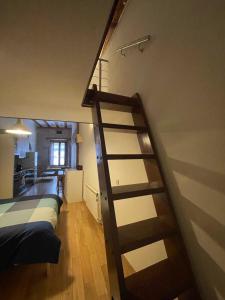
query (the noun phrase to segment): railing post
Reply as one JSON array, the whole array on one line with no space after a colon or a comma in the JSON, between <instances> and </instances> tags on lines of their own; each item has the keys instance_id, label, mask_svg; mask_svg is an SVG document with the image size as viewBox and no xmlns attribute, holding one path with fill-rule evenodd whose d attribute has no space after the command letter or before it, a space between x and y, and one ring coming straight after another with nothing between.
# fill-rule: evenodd
<instances>
[{"instance_id":1,"label":"railing post","mask_svg":"<svg viewBox=\"0 0 225 300\"><path fill-rule=\"evenodd\" d=\"M102 89L102 61L103 60L99 59L99 91L103 90Z\"/></svg>"}]
</instances>

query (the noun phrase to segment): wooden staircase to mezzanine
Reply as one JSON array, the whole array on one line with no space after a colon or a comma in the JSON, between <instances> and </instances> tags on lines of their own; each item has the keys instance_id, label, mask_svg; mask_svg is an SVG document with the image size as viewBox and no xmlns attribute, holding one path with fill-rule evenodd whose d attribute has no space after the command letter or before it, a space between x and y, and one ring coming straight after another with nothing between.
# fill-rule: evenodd
<instances>
[{"instance_id":1,"label":"wooden staircase to mezzanine","mask_svg":"<svg viewBox=\"0 0 225 300\"><path fill-rule=\"evenodd\" d=\"M177 298L181 300L191 300L200 299L177 221L171 203L170 196L159 158L156 145L149 126L141 100L138 94L133 97L129 97L97 91L96 86L92 90L88 90L83 106L92 107L97 158L98 172L100 188L102 213L108 269L111 297L115 300L167 300ZM157 213L156 217L122 226L117 227L114 206L114 201L122 201L127 198L142 196L152 195L154 203ZM161 240L165 241L164 242L168 258L148 267L125 278L124 276L121 258L122 254ZM111 186L108 160L126 160L143 159L148 179L147 183L116 186ZM123 133L128 132L135 134L139 142L141 154L107 154L104 133L107 130ZM102 122L101 109L130 112L132 114L134 126L106 123Z\"/></svg>"}]
</instances>

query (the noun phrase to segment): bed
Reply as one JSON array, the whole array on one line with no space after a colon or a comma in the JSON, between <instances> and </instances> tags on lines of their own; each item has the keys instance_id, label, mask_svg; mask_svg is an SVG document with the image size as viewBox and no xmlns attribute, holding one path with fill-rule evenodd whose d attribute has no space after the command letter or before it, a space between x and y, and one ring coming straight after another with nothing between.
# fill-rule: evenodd
<instances>
[{"instance_id":1,"label":"bed","mask_svg":"<svg viewBox=\"0 0 225 300\"><path fill-rule=\"evenodd\" d=\"M38 196L24 196L17 198L0 200L0 270L3 270L13 265L39 263L58 263L61 242L55 233L55 229L62 201L57 195L48 194L50 195Z\"/></svg>"}]
</instances>

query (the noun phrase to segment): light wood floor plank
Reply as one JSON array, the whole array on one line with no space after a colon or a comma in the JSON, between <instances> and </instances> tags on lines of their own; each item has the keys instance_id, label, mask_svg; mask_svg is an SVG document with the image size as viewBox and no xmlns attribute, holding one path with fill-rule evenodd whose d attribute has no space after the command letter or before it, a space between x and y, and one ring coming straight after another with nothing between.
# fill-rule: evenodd
<instances>
[{"instance_id":1,"label":"light wood floor plank","mask_svg":"<svg viewBox=\"0 0 225 300\"><path fill-rule=\"evenodd\" d=\"M49 264L43 264L13 267L9 270L0 273L0 299L9 300L41 300L45 299L58 300L109 300L108 289L108 282L106 262L102 226L96 222L86 207L84 202L77 203L63 204L57 229L57 233L60 238L62 243L59 264L55 265ZM125 272L127 275L133 272L129 265L125 261Z\"/></svg>"}]
</instances>

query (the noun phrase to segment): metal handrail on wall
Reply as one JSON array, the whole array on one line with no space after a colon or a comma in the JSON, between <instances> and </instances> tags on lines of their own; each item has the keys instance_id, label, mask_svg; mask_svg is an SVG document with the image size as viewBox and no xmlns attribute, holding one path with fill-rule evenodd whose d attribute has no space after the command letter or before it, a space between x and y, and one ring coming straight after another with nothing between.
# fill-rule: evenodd
<instances>
[{"instance_id":1,"label":"metal handrail on wall","mask_svg":"<svg viewBox=\"0 0 225 300\"><path fill-rule=\"evenodd\" d=\"M117 52L121 53L121 55L125 56L125 50L129 49L127 48L137 47L137 49L141 52L145 51L144 50L144 45L145 43L150 41L151 39L151 35L147 35L143 37L133 41L130 43L126 44L119 48L115 50L116 54Z\"/></svg>"}]
</instances>

